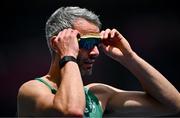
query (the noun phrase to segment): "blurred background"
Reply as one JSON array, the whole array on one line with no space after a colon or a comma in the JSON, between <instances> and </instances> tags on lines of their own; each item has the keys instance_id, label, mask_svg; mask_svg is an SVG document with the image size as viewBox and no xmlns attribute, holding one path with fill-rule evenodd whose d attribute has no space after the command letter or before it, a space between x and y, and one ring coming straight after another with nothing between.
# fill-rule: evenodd
<instances>
[{"instance_id":1,"label":"blurred background","mask_svg":"<svg viewBox=\"0 0 180 118\"><path fill-rule=\"evenodd\" d=\"M1 3L1 8L0 13L1 25L0 61L0 77L1 81L0 90L0 116L15 116L16 112L16 98L19 87L26 81L42 76L47 73L50 65L50 54L46 42L44 29L46 21L53 12L58 8L62 6L77 6L84 7L99 15L103 25L102 29L111 28L115 28L119 30L129 42L131 46L136 52L140 56L156 68L180 91L179 67L180 65L179 59L180 39L180 24L179 3L174 0L169 1L159 0L81 0L25 0L11 1L7 0ZM143 90L137 80L128 70L118 63L109 58L102 53L94 66L94 74L86 80L86 83L95 82L100 82L114 86L121 89L130 90Z\"/></svg>"}]
</instances>

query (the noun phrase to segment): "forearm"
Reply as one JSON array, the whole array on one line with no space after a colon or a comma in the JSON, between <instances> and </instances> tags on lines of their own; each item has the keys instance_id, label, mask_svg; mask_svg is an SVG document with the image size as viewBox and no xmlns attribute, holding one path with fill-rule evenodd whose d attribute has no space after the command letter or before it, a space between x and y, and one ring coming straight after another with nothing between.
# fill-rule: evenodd
<instances>
[{"instance_id":1,"label":"forearm","mask_svg":"<svg viewBox=\"0 0 180 118\"><path fill-rule=\"evenodd\" d=\"M62 80L60 84L59 88L56 95L55 96L55 100L59 107L65 112L80 112L84 111L85 105L85 97L84 93L83 84L79 69L77 64L73 62L69 61L71 62L66 63L66 65L60 70L61 80Z\"/></svg>"},{"instance_id":2,"label":"forearm","mask_svg":"<svg viewBox=\"0 0 180 118\"><path fill-rule=\"evenodd\" d=\"M137 55L138 54L133 53L131 57L126 59L126 63L124 63L124 66L130 70L138 79L142 85L145 91L157 100L167 106L169 106L176 109L180 109L180 95L176 88L159 72L153 67Z\"/></svg>"}]
</instances>

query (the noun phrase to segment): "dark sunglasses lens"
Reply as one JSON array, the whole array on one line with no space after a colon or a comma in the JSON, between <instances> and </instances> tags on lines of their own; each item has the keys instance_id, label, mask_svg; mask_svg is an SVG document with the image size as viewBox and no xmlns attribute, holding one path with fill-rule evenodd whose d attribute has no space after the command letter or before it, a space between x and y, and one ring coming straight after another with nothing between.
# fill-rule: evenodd
<instances>
[{"instance_id":1,"label":"dark sunglasses lens","mask_svg":"<svg viewBox=\"0 0 180 118\"><path fill-rule=\"evenodd\" d=\"M85 49L90 50L88 49L92 49L94 46L98 46L100 44L101 40L100 38L81 38L79 42L79 47Z\"/></svg>"}]
</instances>

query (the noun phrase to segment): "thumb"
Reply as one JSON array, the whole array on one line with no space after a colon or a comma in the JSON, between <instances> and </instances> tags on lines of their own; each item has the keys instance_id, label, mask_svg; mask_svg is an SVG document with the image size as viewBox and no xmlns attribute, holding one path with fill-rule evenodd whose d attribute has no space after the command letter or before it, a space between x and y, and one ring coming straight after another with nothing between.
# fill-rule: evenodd
<instances>
[{"instance_id":1,"label":"thumb","mask_svg":"<svg viewBox=\"0 0 180 118\"><path fill-rule=\"evenodd\" d=\"M107 46L101 43L102 44L99 44L100 49L101 49L105 50Z\"/></svg>"},{"instance_id":2,"label":"thumb","mask_svg":"<svg viewBox=\"0 0 180 118\"><path fill-rule=\"evenodd\" d=\"M100 49L101 49L106 53L109 51L111 46L109 45L107 46L103 44L99 44Z\"/></svg>"}]
</instances>

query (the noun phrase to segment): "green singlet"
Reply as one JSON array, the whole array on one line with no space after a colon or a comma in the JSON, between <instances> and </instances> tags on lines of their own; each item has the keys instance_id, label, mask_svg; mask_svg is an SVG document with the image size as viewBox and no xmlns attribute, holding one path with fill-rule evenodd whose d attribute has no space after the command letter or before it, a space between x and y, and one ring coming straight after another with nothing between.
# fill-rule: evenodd
<instances>
[{"instance_id":1,"label":"green singlet","mask_svg":"<svg viewBox=\"0 0 180 118\"><path fill-rule=\"evenodd\" d=\"M86 106L84 114L84 117L93 118L102 118L102 114L103 114L101 106L100 106L98 98L86 87L84 87L84 89L86 100ZM53 94L54 94L58 91L52 87L44 80L40 78L37 78L35 79L43 83L50 89Z\"/></svg>"}]
</instances>

